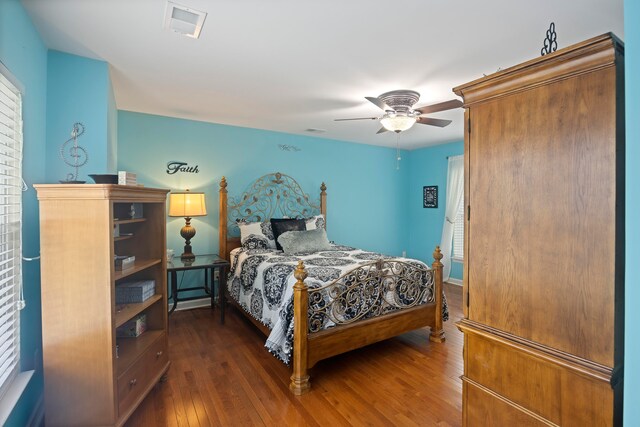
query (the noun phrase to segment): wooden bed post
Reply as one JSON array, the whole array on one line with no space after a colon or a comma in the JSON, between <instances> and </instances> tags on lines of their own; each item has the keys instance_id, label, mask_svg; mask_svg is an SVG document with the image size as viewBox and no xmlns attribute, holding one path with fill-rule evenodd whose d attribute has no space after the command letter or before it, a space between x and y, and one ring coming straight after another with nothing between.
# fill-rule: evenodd
<instances>
[{"instance_id":1,"label":"wooden bed post","mask_svg":"<svg viewBox=\"0 0 640 427\"><path fill-rule=\"evenodd\" d=\"M320 198L320 213L324 216L325 220L325 231L326 229L326 224L327 220L326 213L327 208L326 205L326 186L324 182L322 182L320 189L321 189Z\"/></svg>"},{"instance_id":2,"label":"wooden bed post","mask_svg":"<svg viewBox=\"0 0 640 427\"><path fill-rule=\"evenodd\" d=\"M294 316L293 361L293 371L289 388L296 395L302 395L310 390L309 376L307 372L308 354L307 340L308 338L308 289L304 281L307 277L307 273L304 267L303 261L299 261L293 276L298 280L294 286L293 302Z\"/></svg>"},{"instance_id":3,"label":"wooden bed post","mask_svg":"<svg viewBox=\"0 0 640 427\"><path fill-rule=\"evenodd\" d=\"M223 176L220 182L219 199L219 256L229 261L229 257L227 251L227 220L228 222L227 213L227 182L225 177Z\"/></svg>"},{"instance_id":4,"label":"wooden bed post","mask_svg":"<svg viewBox=\"0 0 640 427\"><path fill-rule=\"evenodd\" d=\"M436 306L435 307L435 321L433 326L431 326L430 341L440 343L445 341L445 337L442 318L443 296L443 264L440 262L443 257L439 246L436 246L433 255L434 260L432 267L434 274L434 298Z\"/></svg>"}]
</instances>

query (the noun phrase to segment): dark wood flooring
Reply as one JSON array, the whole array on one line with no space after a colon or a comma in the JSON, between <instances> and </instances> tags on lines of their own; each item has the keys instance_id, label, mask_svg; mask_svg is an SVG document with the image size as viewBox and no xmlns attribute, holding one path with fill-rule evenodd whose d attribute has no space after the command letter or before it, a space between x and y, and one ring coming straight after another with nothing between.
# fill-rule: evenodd
<instances>
[{"instance_id":1,"label":"dark wood flooring","mask_svg":"<svg viewBox=\"0 0 640 427\"><path fill-rule=\"evenodd\" d=\"M275 358L263 347L264 337L233 308L228 309L225 326L219 323L218 312L203 308L173 313L169 319L169 346L171 365L166 382L158 384L131 417L126 426L333 426L351 425L358 426L460 426L461 422L462 335L455 327L454 322L461 318L462 287L444 284L450 310L450 320L445 322L446 342L442 344L428 342L428 329L422 329L320 362L311 371L312 392L297 398L288 391L290 369Z\"/></svg>"}]
</instances>

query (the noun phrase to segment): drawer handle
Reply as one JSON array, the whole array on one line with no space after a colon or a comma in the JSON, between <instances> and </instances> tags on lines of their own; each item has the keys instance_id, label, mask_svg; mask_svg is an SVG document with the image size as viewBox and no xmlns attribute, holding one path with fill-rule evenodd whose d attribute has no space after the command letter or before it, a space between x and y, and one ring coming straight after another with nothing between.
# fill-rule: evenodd
<instances>
[{"instance_id":1,"label":"drawer handle","mask_svg":"<svg viewBox=\"0 0 640 427\"><path fill-rule=\"evenodd\" d=\"M131 387L135 386L137 383L137 379L133 378L135 379L130 380L129 385Z\"/></svg>"},{"instance_id":2,"label":"drawer handle","mask_svg":"<svg viewBox=\"0 0 640 427\"><path fill-rule=\"evenodd\" d=\"M162 357L161 356L163 353L163 351L158 351L156 354L156 358Z\"/></svg>"}]
</instances>

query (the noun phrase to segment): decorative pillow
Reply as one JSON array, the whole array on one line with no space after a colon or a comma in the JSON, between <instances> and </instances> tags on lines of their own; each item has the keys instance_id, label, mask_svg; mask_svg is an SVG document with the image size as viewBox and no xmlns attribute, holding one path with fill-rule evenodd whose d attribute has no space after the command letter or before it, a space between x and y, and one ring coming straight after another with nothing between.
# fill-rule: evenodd
<instances>
[{"instance_id":1,"label":"decorative pillow","mask_svg":"<svg viewBox=\"0 0 640 427\"><path fill-rule=\"evenodd\" d=\"M326 225L324 215L323 216L322 214L311 217L305 219L306 225L306 230L312 230L320 228L326 229Z\"/></svg>"},{"instance_id":2,"label":"decorative pillow","mask_svg":"<svg viewBox=\"0 0 640 427\"><path fill-rule=\"evenodd\" d=\"M247 249L276 249L276 244L270 221L258 222L249 222L240 219L236 221L240 230L241 246Z\"/></svg>"},{"instance_id":3,"label":"decorative pillow","mask_svg":"<svg viewBox=\"0 0 640 427\"><path fill-rule=\"evenodd\" d=\"M304 253L331 250L332 248L328 240L326 232L323 228L317 228L317 229L301 231L288 231L280 235L278 239L278 242L282 247L285 254Z\"/></svg>"},{"instance_id":4,"label":"decorative pillow","mask_svg":"<svg viewBox=\"0 0 640 427\"><path fill-rule=\"evenodd\" d=\"M282 246L278 242L278 237L285 232L290 231L302 231L306 230L306 224L304 219L275 219L271 218L271 225L273 232L277 249L282 250Z\"/></svg>"}]
</instances>

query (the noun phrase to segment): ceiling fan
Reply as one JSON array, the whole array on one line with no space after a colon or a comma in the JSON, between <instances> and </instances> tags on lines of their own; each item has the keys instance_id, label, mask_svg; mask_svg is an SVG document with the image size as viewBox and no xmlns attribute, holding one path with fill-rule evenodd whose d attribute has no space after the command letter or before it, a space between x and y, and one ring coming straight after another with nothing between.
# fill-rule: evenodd
<instances>
[{"instance_id":1,"label":"ceiling fan","mask_svg":"<svg viewBox=\"0 0 640 427\"><path fill-rule=\"evenodd\" d=\"M384 115L380 117L374 117L335 119L335 121L366 120L379 120L383 127L377 133L379 134L384 132L391 131L398 133L409 129L416 123L434 126L443 127L448 125L453 121L426 117L422 115L429 113L444 111L461 107L463 103L456 99L451 100L414 109L413 105L419 100L420 96L418 92L410 90L396 90L384 93L377 97L364 97L369 101L384 111Z\"/></svg>"}]
</instances>

